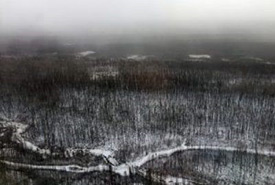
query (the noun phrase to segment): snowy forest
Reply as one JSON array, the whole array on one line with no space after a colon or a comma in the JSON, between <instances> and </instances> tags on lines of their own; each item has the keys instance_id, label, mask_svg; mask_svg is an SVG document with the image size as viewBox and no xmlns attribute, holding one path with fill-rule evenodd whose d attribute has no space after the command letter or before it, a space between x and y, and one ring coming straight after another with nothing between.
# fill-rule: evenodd
<instances>
[{"instance_id":1,"label":"snowy forest","mask_svg":"<svg viewBox=\"0 0 275 185\"><path fill-rule=\"evenodd\" d=\"M275 185L275 0L0 0L0 185Z\"/></svg>"},{"instance_id":2,"label":"snowy forest","mask_svg":"<svg viewBox=\"0 0 275 185\"><path fill-rule=\"evenodd\" d=\"M204 59L184 58L171 60L152 57L111 58L67 55L43 55L39 56L9 57L1 56L0 62L0 184L6 185L25 184L65 185L108 184L215 184L219 185L232 184L254 185L259 184L273 185L275 181L275 63L249 57L225 59L218 58Z\"/></svg>"}]
</instances>

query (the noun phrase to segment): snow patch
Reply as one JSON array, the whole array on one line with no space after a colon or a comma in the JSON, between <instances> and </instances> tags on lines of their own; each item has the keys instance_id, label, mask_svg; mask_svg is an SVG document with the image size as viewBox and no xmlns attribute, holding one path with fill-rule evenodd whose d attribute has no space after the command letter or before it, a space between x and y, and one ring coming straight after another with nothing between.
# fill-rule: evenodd
<instances>
[{"instance_id":1,"label":"snow patch","mask_svg":"<svg viewBox=\"0 0 275 185\"><path fill-rule=\"evenodd\" d=\"M80 52L79 51L78 56L85 57L89 55L92 55L96 53L97 52L91 51L83 51L85 52Z\"/></svg>"},{"instance_id":2,"label":"snow patch","mask_svg":"<svg viewBox=\"0 0 275 185\"><path fill-rule=\"evenodd\" d=\"M140 61L148 59L150 57L154 57L151 55L131 55L126 58L129 60L133 60Z\"/></svg>"},{"instance_id":3,"label":"snow patch","mask_svg":"<svg viewBox=\"0 0 275 185\"><path fill-rule=\"evenodd\" d=\"M189 57L189 58L194 59L211 59L211 56L207 54L197 54L199 55L194 54L190 54Z\"/></svg>"},{"instance_id":4,"label":"snow patch","mask_svg":"<svg viewBox=\"0 0 275 185\"><path fill-rule=\"evenodd\" d=\"M165 180L165 183L169 185L180 184L190 184L190 182L186 179L176 177L168 176L167 176Z\"/></svg>"}]
</instances>

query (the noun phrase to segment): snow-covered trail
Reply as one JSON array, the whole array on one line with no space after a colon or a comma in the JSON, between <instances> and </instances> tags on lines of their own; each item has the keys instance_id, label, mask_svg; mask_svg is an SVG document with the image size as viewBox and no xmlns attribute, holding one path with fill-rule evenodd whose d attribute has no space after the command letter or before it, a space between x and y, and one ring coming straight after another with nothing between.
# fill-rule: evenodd
<instances>
[{"instance_id":1,"label":"snow-covered trail","mask_svg":"<svg viewBox=\"0 0 275 185\"><path fill-rule=\"evenodd\" d=\"M5 161L1 160L1 164L2 163L11 167L18 168L36 169L41 170L61 171L75 173L85 173L99 171L105 171L109 170L109 167L106 165L100 165L92 167L84 167L77 165L34 165L30 164L16 163L8 161Z\"/></svg>"},{"instance_id":2,"label":"snow-covered trail","mask_svg":"<svg viewBox=\"0 0 275 185\"><path fill-rule=\"evenodd\" d=\"M148 162L159 158L168 157L178 152L182 152L190 150L208 150L231 151L229 152L239 151L239 148L229 147L207 146L187 146L183 144L182 146L175 148L151 153L145 156L131 162L128 162L118 165L111 164L107 165L100 165L96 166L86 167L81 166L72 164L73 165L34 165L30 164L16 163L8 161L1 160L0 162L6 165L14 168L18 168L37 169L42 170L61 171L73 173L78 173L101 172L113 170L111 171L122 176L128 176L131 174L137 174L146 177L148 172L141 167ZM189 183L190 185L190 180L181 178L167 176L166 178L159 179L159 177L153 178L157 181L160 181L165 184L172 184L176 182L182 184ZM250 154L256 154L275 157L275 152L273 152L262 150L257 151L255 150L247 150L243 152ZM98 155L105 155L101 153L106 151L95 150Z\"/></svg>"},{"instance_id":3,"label":"snow-covered trail","mask_svg":"<svg viewBox=\"0 0 275 185\"><path fill-rule=\"evenodd\" d=\"M62 155L59 153L56 153L51 151L48 149L43 149L28 141L21 135L26 132L28 128L28 125L18 122L10 121L6 119L1 118L0 125L0 127L5 128L11 128L12 132L11 141L17 144L24 149L41 155L45 157L50 156ZM114 159L113 155L114 156L113 152L100 149L89 149L85 148L81 149L72 148L68 148L61 154L63 155L67 158L71 158L75 156L77 152L81 152L82 154L89 155L98 156L102 156L106 162L111 164L114 165L118 165L118 162Z\"/></svg>"},{"instance_id":4,"label":"snow-covered trail","mask_svg":"<svg viewBox=\"0 0 275 185\"><path fill-rule=\"evenodd\" d=\"M275 153L274 151L260 150L255 150L251 149L241 150L237 148L233 147L215 146L187 146L184 144L182 144L182 146L171 149L154 152L150 153L147 155L138 159L135 161L129 164L136 167L140 167L150 161L155 159L164 157L168 157L174 154L174 153L187 151L190 150L211 150L222 151L235 152L240 151L245 152L249 154L255 154L268 156L273 157L275 157Z\"/></svg>"},{"instance_id":5,"label":"snow-covered trail","mask_svg":"<svg viewBox=\"0 0 275 185\"><path fill-rule=\"evenodd\" d=\"M182 152L190 150L209 150L226 151L233 152L240 151L239 148L219 146L187 146L184 142L181 146L174 148L150 153L133 161L130 161L125 163L119 164L115 158L113 152L99 149L76 149L70 148L66 149L64 155L70 158L75 156L77 152L81 152L85 154L91 155L98 156L102 157L105 161L107 165L102 165L86 167L73 164L69 165L39 165L19 163L4 160L0 160L1 163L14 168L19 168L36 169L43 170L62 171L74 173L86 173L98 171L99 172L109 171L112 170L112 172L118 174L122 176L128 176L131 174L137 174L146 178L148 175L146 170L141 167L150 161L157 159L165 157L169 157L178 152ZM52 153L50 150L42 149L28 141L25 140L22 135L27 130L28 126L22 123L5 120L0 122L0 126L3 128L11 127L13 130L11 140L16 143L24 149L40 154L44 156L57 155L61 155L57 153ZM180 178L167 176L166 178L164 177L153 177L153 180L166 184L173 183L174 181L187 183L191 183L189 180ZM241 151L250 154L255 154L275 157L275 151L259 150L247 149Z\"/></svg>"}]
</instances>

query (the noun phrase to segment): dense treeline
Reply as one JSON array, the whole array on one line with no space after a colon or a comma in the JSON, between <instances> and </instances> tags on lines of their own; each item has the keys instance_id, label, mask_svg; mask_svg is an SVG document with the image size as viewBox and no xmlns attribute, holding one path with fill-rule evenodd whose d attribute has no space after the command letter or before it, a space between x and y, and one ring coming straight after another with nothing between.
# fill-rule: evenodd
<instances>
[{"instance_id":1,"label":"dense treeline","mask_svg":"<svg viewBox=\"0 0 275 185\"><path fill-rule=\"evenodd\" d=\"M71 56L62 56L58 57L31 57L16 59L1 59L0 62L1 67L0 74L1 85L7 87L14 89L21 94L24 93L31 96L36 95L46 99L52 97L59 92L55 89L64 87L83 88L91 87L103 91L115 90L150 91L177 91L188 90L186 91L237 93L255 94L275 97L275 87L274 78L275 65L271 65L249 61L222 62L218 61L196 62L180 61L158 61L154 60L142 61L127 61L118 59L110 62L106 59L99 59L96 61L91 61L83 59L76 59ZM102 69L112 66L118 73L117 75L103 74L100 78L90 79L94 72L92 69L97 69L100 65Z\"/></svg>"}]
</instances>

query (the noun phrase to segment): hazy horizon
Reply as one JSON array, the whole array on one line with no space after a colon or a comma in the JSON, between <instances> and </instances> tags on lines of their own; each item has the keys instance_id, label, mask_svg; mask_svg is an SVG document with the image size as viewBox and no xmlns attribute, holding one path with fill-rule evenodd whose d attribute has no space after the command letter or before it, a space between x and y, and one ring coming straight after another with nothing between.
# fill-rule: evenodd
<instances>
[{"instance_id":1,"label":"hazy horizon","mask_svg":"<svg viewBox=\"0 0 275 185\"><path fill-rule=\"evenodd\" d=\"M123 37L136 38L137 41L144 37L153 36L159 39L163 37L180 37L184 38L185 35L206 35L214 38L225 37L231 38L238 37L247 37L246 39L253 39L271 41L275 35L275 27L273 23L275 22L275 2L271 0L201 0L153 0L149 1L141 0L137 1L133 0L120 0L110 1L104 0L98 1L80 0L76 1L68 0L23 0L19 1L13 0L0 0L0 38L4 38L15 37L24 38L40 36L47 36L59 38L69 38L77 40L106 38L111 40L113 36L119 39Z\"/></svg>"}]
</instances>

